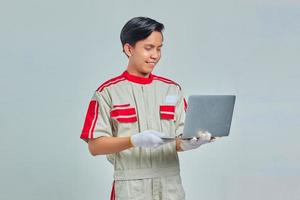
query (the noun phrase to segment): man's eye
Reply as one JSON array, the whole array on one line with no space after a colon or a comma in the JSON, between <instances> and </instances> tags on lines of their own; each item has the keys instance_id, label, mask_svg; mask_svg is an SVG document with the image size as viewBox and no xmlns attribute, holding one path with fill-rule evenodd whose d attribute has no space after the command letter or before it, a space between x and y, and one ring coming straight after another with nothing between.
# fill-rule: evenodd
<instances>
[{"instance_id":1,"label":"man's eye","mask_svg":"<svg viewBox=\"0 0 300 200\"><path fill-rule=\"evenodd\" d=\"M151 47L146 47L144 48L148 51L151 50Z\"/></svg>"}]
</instances>

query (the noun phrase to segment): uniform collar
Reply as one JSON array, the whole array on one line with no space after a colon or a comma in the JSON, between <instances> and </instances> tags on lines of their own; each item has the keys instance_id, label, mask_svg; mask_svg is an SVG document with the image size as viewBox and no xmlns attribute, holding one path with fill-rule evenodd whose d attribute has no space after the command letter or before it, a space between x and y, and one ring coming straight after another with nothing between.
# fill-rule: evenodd
<instances>
[{"instance_id":1,"label":"uniform collar","mask_svg":"<svg viewBox=\"0 0 300 200\"><path fill-rule=\"evenodd\" d=\"M150 84L152 82L153 78L153 76L151 72L148 78L141 77L128 73L127 69L126 71L123 72L122 76L126 78L127 80L135 83L144 84Z\"/></svg>"}]
</instances>

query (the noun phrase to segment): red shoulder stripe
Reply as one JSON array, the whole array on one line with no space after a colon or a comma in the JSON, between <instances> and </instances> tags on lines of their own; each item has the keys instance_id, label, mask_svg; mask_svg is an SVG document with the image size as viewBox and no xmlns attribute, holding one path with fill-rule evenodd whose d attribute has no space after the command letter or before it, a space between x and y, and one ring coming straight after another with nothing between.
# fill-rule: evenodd
<instances>
[{"instance_id":1,"label":"red shoulder stripe","mask_svg":"<svg viewBox=\"0 0 300 200\"><path fill-rule=\"evenodd\" d=\"M177 83L171 80L160 76L154 75L154 78L152 79L157 80L170 84L172 84L177 85L180 89L181 91L181 86Z\"/></svg>"},{"instance_id":2,"label":"red shoulder stripe","mask_svg":"<svg viewBox=\"0 0 300 200\"><path fill-rule=\"evenodd\" d=\"M121 81L125 80L125 76L124 78L121 74L120 76L118 76L109 80L105 82L101 85L100 85L96 91L101 92L104 88L117 83Z\"/></svg>"},{"instance_id":3,"label":"red shoulder stripe","mask_svg":"<svg viewBox=\"0 0 300 200\"><path fill-rule=\"evenodd\" d=\"M154 75L155 78L156 76L156 78L164 80L175 83L175 82L167 78L160 76Z\"/></svg>"}]
</instances>

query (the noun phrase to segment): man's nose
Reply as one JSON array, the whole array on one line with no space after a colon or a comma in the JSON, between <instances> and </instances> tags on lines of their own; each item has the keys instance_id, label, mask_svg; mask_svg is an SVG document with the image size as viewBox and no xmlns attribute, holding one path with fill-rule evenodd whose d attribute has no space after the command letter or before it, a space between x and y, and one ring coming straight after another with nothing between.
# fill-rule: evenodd
<instances>
[{"instance_id":1,"label":"man's nose","mask_svg":"<svg viewBox=\"0 0 300 200\"><path fill-rule=\"evenodd\" d=\"M151 58L156 59L159 57L159 52L157 50L153 50L151 56Z\"/></svg>"}]
</instances>

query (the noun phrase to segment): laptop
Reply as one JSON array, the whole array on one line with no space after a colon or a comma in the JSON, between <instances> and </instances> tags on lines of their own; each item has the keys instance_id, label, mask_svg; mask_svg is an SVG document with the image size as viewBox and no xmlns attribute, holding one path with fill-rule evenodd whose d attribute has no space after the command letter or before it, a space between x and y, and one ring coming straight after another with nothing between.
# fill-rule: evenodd
<instances>
[{"instance_id":1,"label":"laptop","mask_svg":"<svg viewBox=\"0 0 300 200\"><path fill-rule=\"evenodd\" d=\"M183 132L182 139L190 139L194 137L198 137L196 133L203 131L207 131L212 134L212 137L221 137L229 135L233 113L236 96L234 95L191 95L188 99L188 107L186 113L185 122ZM176 138L170 137L161 137L165 140L171 140Z\"/></svg>"}]
</instances>

